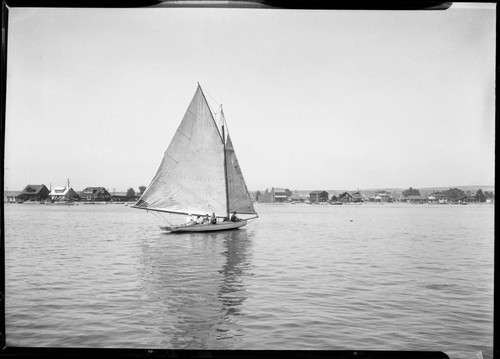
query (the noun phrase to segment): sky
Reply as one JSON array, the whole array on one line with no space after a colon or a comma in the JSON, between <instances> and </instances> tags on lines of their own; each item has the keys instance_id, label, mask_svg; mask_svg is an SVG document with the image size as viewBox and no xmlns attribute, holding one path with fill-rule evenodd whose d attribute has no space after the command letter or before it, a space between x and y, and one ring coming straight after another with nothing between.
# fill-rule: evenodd
<instances>
[{"instance_id":1,"label":"sky","mask_svg":"<svg viewBox=\"0 0 500 359\"><path fill-rule=\"evenodd\" d=\"M137 9L59 9L11 8L9 13L6 123L4 171L5 190L22 190L28 183L64 187L68 179L75 190L99 185L118 192L149 185L199 83L214 107L222 103L231 138L249 191L275 187L299 189L415 188L464 185L493 185L495 156L495 4L459 4L444 11L336 11L314 10L161 8Z\"/></svg>"}]
</instances>

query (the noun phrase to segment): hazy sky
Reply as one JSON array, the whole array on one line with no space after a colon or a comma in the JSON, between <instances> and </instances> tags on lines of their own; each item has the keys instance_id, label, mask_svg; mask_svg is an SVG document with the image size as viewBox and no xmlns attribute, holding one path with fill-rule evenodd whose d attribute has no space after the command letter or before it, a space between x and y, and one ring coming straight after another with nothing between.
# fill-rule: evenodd
<instances>
[{"instance_id":1,"label":"hazy sky","mask_svg":"<svg viewBox=\"0 0 500 359\"><path fill-rule=\"evenodd\" d=\"M345 189L391 187L422 187L464 185L490 185L494 184L495 80L495 4L459 4L446 11L308 11L253 9L9 9L5 171L5 188L20 191L27 183L64 186L68 177L76 190L99 185L117 191L150 183L195 91L198 81L209 96L222 104L236 153L250 191L273 186L294 189Z\"/></svg>"}]
</instances>

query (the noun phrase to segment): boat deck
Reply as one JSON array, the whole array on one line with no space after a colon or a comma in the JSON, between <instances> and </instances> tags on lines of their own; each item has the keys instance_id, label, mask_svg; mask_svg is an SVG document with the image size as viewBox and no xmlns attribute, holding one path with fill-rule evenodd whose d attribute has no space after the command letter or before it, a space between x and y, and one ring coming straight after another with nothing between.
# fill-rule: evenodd
<instances>
[{"instance_id":1,"label":"boat deck","mask_svg":"<svg viewBox=\"0 0 500 359\"><path fill-rule=\"evenodd\" d=\"M187 225L185 224L181 225L163 226L159 226L162 230L170 232L202 232L219 231L235 229L245 226L247 224L247 220L241 220L237 222L223 222L215 224L194 224Z\"/></svg>"}]
</instances>

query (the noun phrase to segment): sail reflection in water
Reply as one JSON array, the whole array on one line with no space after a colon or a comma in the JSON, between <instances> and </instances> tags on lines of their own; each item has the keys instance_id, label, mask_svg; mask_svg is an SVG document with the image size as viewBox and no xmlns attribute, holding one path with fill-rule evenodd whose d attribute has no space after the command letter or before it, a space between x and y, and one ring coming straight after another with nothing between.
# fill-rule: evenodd
<instances>
[{"instance_id":1,"label":"sail reflection in water","mask_svg":"<svg viewBox=\"0 0 500 359\"><path fill-rule=\"evenodd\" d=\"M235 317L243 314L242 305L248 295L246 290L244 281L245 277L252 275L251 268L251 238L254 234L249 234L245 231L240 230L226 233L224 237L224 245L226 248L224 254L226 261L220 273L223 273L223 284L220 288L219 293L219 300L221 301L223 309L226 313L223 319L233 326L237 320ZM232 330L235 332L240 332L240 329ZM234 333L235 336L239 333Z\"/></svg>"},{"instance_id":2,"label":"sail reflection in water","mask_svg":"<svg viewBox=\"0 0 500 359\"><path fill-rule=\"evenodd\" d=\"M158 307L151 309L153 321L147 320L161 332L162 342L151 343L145 338L145 344L155 347L198 349L221 349L231 347L242 333L242 328L238 324L238 316L243 314L242 306L247 296L245 285L245 277L251 275L251 267L252 235L243 230L201 234L197 233L183 234L160 234L156 237L143 240L141 265L141 292L148 297L144 299L150 303L157 303Z\"/></svg>"}]
</instances>

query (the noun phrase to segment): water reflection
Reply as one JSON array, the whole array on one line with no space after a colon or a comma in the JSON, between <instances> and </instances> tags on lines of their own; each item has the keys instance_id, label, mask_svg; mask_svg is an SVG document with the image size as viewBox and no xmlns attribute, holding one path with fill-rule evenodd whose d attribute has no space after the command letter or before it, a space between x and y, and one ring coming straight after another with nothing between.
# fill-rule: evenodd
<instances>
[{"instance_id":1,"label":"water reflection","mask_svg":"<svg viewBox=\"0 0 500 359\"><path fill-rule=\"evenodd\" d=\"M251 256L252 234L241 230L240 231L225 232L224 245L225 249L223 255L226 261L219 272L223 275L223 282L218 291L218 298L222 305L222 309L224 314L223 321L218 327L219 334L217 340L235 339L242 334L242 328L238 326L237 316L243 315L243 303L248 296L244 284L245 277L251 275Z\"/></svg>"},{"instance_id":2,"label":"water reflection","mask_svg":"<svg viewBox=\"0 0 500 359\"><path fill-rule=\"evenodd\" d=\"M243 303L247 296L244 283L244 277L250 275L252 235L243 230L214 233L190 233L179 235L162 234L143 239L140 274L140 289L147 302L149 309L142 325L147 327L149 331L145 344L154 347L181 349L204 349L213 348L218 349L231 348L235 339L242 333L236 318L242 314Z\"/></svg>"}]
</instances>

